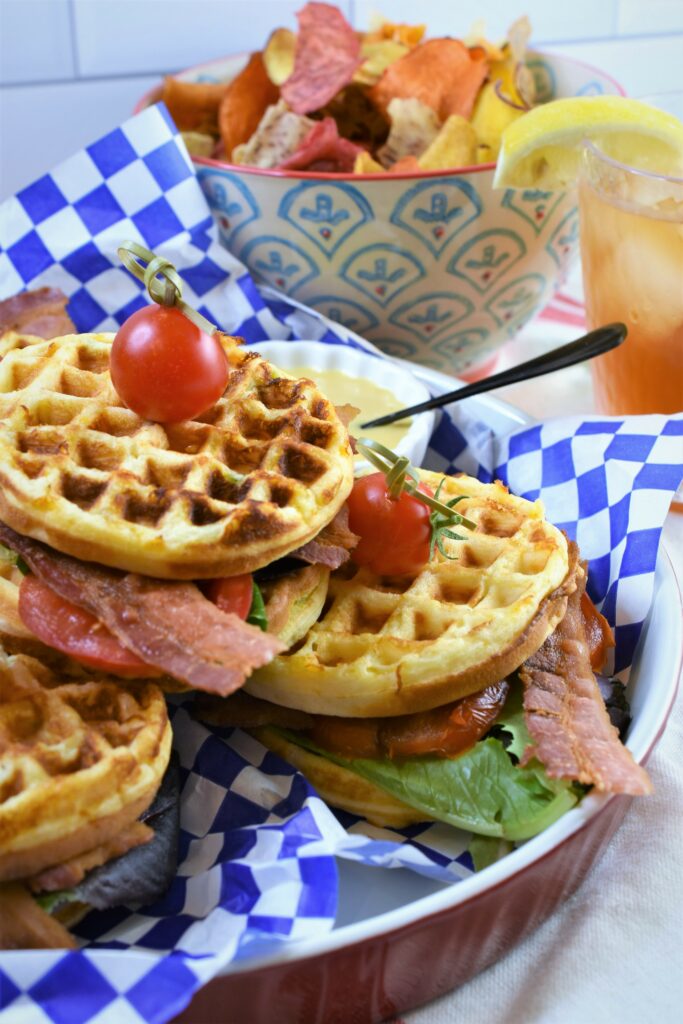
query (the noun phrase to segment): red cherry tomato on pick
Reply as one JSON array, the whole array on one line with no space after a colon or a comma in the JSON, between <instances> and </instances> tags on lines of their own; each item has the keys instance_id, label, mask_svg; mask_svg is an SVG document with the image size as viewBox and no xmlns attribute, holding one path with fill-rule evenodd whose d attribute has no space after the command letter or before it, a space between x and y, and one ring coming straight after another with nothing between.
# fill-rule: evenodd
<instances>
[{"instance_id":1,"label":"red cherry tomato on pick","mask_svg":"<svg viewBox=\"0 0 683 1024\"><path fill-rule=\"evenodd\" d=\"M177 308L154 304L137 311L126 320L117 333L111 350L110 369L113 384L120 397L129 408L146 419L164 423L172 423L196 417L210 408L225 390L229 374L227 358L217 339L201 330Z\"/></svg>"},{"instance_id":2,"label":"red cherry tomato on pick","mask_svg":"<svg viewBox=\"0 0 683 1024\"><path fill-rule=\"evenodd\" d=\"M379 472L358 478L348 499L350 529L362 538L350 555L354 562L381 575L398 575L417 571L429 561L431 531L430 508L404 490L395 501L388 494L385 473ZM418 489L433 497L433 492L423 483Z\"/></svg>"},{"instance_id":3,"label":"red cherry tomato on pick","mask_svg":"<svg viewBox=\"0 0 683 1024\"><path fill-rule=\"evenodd\" d=\"M252 604L253 588L253 579L251 574L238 575L240 576L213 579L207 581L201 586L206 597L217 606L220 611L233 613L243 620L247 618Z\"/></svg>"}]
</instances>

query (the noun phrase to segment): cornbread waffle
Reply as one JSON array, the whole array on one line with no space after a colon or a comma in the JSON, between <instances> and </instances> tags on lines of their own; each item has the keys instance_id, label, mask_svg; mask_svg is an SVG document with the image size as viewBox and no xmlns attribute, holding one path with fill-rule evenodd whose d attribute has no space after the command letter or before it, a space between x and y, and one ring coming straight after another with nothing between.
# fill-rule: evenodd
<instances>
[{"instance_id":1,"label":"cornbread waffle","mask_svg":"<svg viewBox=\"0 0 683 1024\"><path fill-rule=\"evenodd\" d=\"M339 765L288 740L274 729L266 728L250 728L249 732L300 772L314 785L317 794L326 802L335 807L364 818L379 827L400 828L427 820L429 816L423 811L410 806L354 772Z\"/></svg>"},{"instance_id":2,"label":"cornbread waffle","mask_svg":"<svg viewBox=\"0 0 683 1024\"><path fill-rule=\"evenodd\" d=\"M152 801L167 766L170 754L171 734L164 698L158 687L150 683L116 683L104 680L65 683L38 662L20 656L7 658L0 653L0 882L26 877L106 843L136 820Z\"/></svg>"},{"instance_id":3,"label":"cornbread waffle","mask_svg":"<svg viewBox=\"0 0 683 1024\"><path fill-rule=\"evenodd\" d=\"M353 463L347 432L335 409L310 380L294 380L225 335L220 336L232 370L225 393L211 409L196 420L164 426L146 421L125 407L114 390L108 370L112 334L72 335L41 343L11 334L0 341L0 519L18 531L81 559L155 577L189 579L234 575L254 570L308 542L335 516L353 485Z\"/></svg>"},{"instance_id":4,"label":"cornbread waffle","mask_svg":"<svg viewBox=\"0 0 683 1024\"><path fill-rule=\"evenodd\" d=\"M378 576L366 568L342 569L331 576L327 608L300 646L277 657L252 675L244 688L253 695L281 705L315 713L357 717L398 715L433 708L477 691L511 673L541 645L565 614L568 593L575 589L576 567L564 535L544 519L542 505L512 496L501 483L483 484L467 476L447 478L439 495L443 501L466 495L456 509L477 524L475 532L457 527L465 541L443 541L451 560L438 553L417 575L392 578ZM421 478L435 490L441 479L438 474L422 471Z\"/></svg>"}]
</instances>

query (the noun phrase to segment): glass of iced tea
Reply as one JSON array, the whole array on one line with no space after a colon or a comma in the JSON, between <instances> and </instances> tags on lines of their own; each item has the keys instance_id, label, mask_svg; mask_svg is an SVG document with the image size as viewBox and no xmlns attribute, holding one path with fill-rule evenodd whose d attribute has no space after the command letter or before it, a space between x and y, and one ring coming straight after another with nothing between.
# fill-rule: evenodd
<instances>
[{"instance_id":1,"label":"glass of iced tea","mask_svg":"<svg viewBox=\"0 0 683 1024\"><path fill-rule=\"evenodd\" d=\"M616 321L627 323L628 339L616 350L591 361L596 411L613 415L651 413L671 413L683 410L683 178L650 173L615 162L588 141L584 148L579 188L581 254L588 328Z\"/></svg>"}]
</instances>

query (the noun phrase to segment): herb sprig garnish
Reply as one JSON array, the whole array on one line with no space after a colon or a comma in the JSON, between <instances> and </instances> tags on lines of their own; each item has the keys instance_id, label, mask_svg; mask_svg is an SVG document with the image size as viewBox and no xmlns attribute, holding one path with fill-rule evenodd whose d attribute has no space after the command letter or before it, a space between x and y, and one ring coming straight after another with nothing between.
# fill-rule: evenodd
<instances>
[{"instance_id":1,"label":"herb sprig garnish","mask_svg":"<svg viewBox=\"0 0 683 1024\"><path fill-rule=\"evenodd\" d=\"M462 526L471 530L476 529L476 523L454 510L455 506L467 496L458 496L445 503L438 499L445 480L445 476L440 482L433 497L419 489L419 475L406 456L400 456L374 439L364 439L355 441L358 452L386 476L388 496L396 501L402 492L406 492L427 506L431 509L430 521L432 530L431 535L429 556L431 560L436 549L446 558L453 559L458 555L449 555L444 547L444 539L465 540L466 538L454 532L453 527Z\"/></svg>"}]
</instances>

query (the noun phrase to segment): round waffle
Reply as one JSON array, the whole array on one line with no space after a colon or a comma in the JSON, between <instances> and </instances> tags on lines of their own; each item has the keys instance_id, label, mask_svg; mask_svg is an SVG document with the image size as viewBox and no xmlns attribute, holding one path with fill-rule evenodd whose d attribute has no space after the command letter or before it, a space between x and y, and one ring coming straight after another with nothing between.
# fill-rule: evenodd
<instances>
[{"instance_id":1,"label":"round waffle","mask_svg":"<svg viewBox=\"0 0 683 1024\"><path fill-rule=\"evenodd\" d=\"M314 787L317 794L328 804L364 818L371 823L380 827L402 828L409 825L429 820L429 815L401 801L354 772L336 764L330 760L289 741L277 731L266 727L248 729L251 734L303 774Z\"/></svg>"},{"instance_id":2,"label":"round waffle","mask_svg":"<svg viewBox=\"0 0 683 1024\"><path fill-rule=\"evenodd\" d=\"M112 334L72 335L39 344L18 335L4 337L0 353L0 519L16 530L81 559L160 578L189 579L234 575L254 570L308 542L331 520L347 497L353 483L353 458L346 429L333 406L310 380L294 380L225 335L220 335L231 369L226 393L199 419L164 426L146 421L125 407L114 390L108 370Z\"/></svg>"},{"instance_id":3,"label":"round waffle","mask_svg":"<svg viewBox=\"0 0 683 1024\"><path fill-rule=\"evenodd\" d=\"M149 683L118 684L104 680L64 683L37 662L20 656L8 659L0 653L0 882L27 877L105 843L137 819L152 801L167 766L170 754L171 732L164 699L158 687Z\"/></svg>"},{"instance_id":4,"label":"round waffle","mask_svg":"<svg viewBox=\"0 0 683 1024\"><path fill-rule=\"evenodd\" d=\"M453 561L438 553L418 574L396 578L380 577L366 568L342 569L331 576L327 608L301 645L254 672L244 687L249 693L275 703L313 713L354 717L399 715L429 709L463 697L505 677L536 651L565 614L568 593L575 588L576 565L571 564L566 537L545 520L542 505L512 496L501 483L484 484L465 476L447 478L439 496L445 501L465 494L456 509L477 524L475 532L458 526L457 531L467 539L443 543ZM421 477L435 490L441 476L422 470Z\"/></svg>"}]
</instances>

